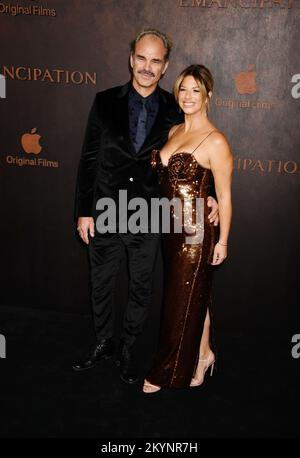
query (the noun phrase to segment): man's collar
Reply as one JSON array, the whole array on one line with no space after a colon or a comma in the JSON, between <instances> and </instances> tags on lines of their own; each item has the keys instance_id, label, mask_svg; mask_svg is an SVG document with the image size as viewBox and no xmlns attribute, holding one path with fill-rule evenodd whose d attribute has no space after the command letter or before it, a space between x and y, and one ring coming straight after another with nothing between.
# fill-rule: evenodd
<instances>
[{"instance_id":1,"label":"man's collar","mask_svg":"<svg viewBox=\"0 0 300 458\"><path fill-rule=\"evenodd\" d=\"M130 98L131 97L134 99L140 100L142 99L148 101L146 102L153 100L158 97L158 86L156 86L155 90L149 95L145 97L142 96L134 87L132 83L129 91Z\"/></svg>"},{"instance_id":2,"label":"man's collar","mask_svg":"<svg viewBox=\"0 0 300 458\"><path fill-rule=\"evenodd\" d=\"M131 89L134 89L135 92L138 92L133 88L132 81L130 81L120 87L120 91L118 94L119 97L122 97L127 96ZM154 93L158 92L159 94L161 91L161 89L158 84L155 90L149 97Z\"/></svg>"},{"instance_id":3,"label":"man's collar","mask_svg":"<svg viewBox=\"0 0 300 458\"><path fill-rule=\"evenodd\" d=\"M127 96L132 86L132 82L130 81L125 84L126 85L121 86L120 91L117 96L117 97L121 98ZM164 92L158 84L155 91L156 92L157 92L159 96L160 101L164 102L162 103L167 103L167 100Z\"/></svg>"}]
</instances>

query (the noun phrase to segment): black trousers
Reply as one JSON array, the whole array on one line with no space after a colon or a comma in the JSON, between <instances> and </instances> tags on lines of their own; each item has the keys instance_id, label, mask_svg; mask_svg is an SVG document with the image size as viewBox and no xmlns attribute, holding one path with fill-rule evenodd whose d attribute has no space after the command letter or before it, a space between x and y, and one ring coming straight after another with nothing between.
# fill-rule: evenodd
<instances>
[{"instance_id":1,"label":"black trousers","mask_svg":"<svg viewBox=\"0 0 300 458\"><path fill-rule=\"evenodd\" d=\"M137 336L142 331L152 299L153 273L160 240L160 234L143 233L133 234L106 234L102 235L96 232L94 238L90 238L89 251L92 289L91 294L95 328L97 340L114 337L115 304L114 299L118 271L125 247L127 255L129 275L129 296L124 315L123 330L120 338L129 345L133 344Z\"/></svg>"}]
</instances>

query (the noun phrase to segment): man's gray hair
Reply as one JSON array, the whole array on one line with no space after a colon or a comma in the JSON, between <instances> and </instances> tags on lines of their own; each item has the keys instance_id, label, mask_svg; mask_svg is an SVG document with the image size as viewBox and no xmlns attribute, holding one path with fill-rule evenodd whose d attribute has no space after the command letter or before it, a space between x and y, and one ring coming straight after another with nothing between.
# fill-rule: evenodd
<instances>
[{"instance_id":1,"label":"man's gray hair","mask_svg":"<svg viewBox=\"0 0 300 458\"><path fill-rule=\"evenodd\" d=\"M169 60L170 54L172 47L172 43L168 36L164 33L161 32L156 29L144 29L137 34L130 44L131 53L135 52L136 45L140 40L143 37L147 35L153 35L161 39L163 42L165 49L166 49L165 60Z\"/></svg>"}]
</instances>

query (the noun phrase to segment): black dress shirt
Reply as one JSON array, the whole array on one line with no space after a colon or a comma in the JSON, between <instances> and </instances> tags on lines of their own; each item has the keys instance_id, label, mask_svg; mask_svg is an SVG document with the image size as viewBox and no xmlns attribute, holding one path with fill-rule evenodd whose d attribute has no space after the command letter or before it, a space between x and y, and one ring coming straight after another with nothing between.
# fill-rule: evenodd
<instances>
[{"instance_id":1,"label":"black dress shirt","mask_svg":"<svg viewBox=\"0 0 300 458\"><path fill-rule=\"evenodd\" d=\"M146 130L147 135L149 134L154 124L159 108L159 99L157 89L151 94L145 98L138 93L132 85L129 92L128 105L129 125L130 137L134 145L137 129L137 125L140 112L142 108L142 100L146 100L147 119Z\"/></svg>"}]
</instances>

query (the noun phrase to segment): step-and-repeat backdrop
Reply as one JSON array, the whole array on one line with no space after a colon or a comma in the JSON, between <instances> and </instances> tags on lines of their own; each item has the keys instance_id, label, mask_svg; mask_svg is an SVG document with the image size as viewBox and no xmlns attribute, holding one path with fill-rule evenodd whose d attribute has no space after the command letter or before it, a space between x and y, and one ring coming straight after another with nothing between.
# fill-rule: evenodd
<instances>
[{"instance_id":1,"label":"step-and-repeat backdrop","mask_svg":"<svg viewBox=\"0 0 300 458\"><path fill-rule=\"evenodd\" d=\"M169 34L174 44L170 65L161 85L170 91L177 74L190 63L204 63L212 72L216 81L210 113L211 120L227 135L235 158L233 189L234 216L230 242L230 257L216 275L215 292L215 313L219 321L230 331L239 333L246 323L253 331L283 329L291 336L300 331L297 297L299 251L300 115L300 0L88 0L1 0L0 5L0 142L1 164L0 172L1 194L1 301L2 305L59 310L64 312L89 313L89 281L87 251L77 236L73 216L76 173L89 108L96 92L128 81L130 77L128 69L129 42L138 31L147 27L157 28Z\"/></svg>"}]
</instances>

